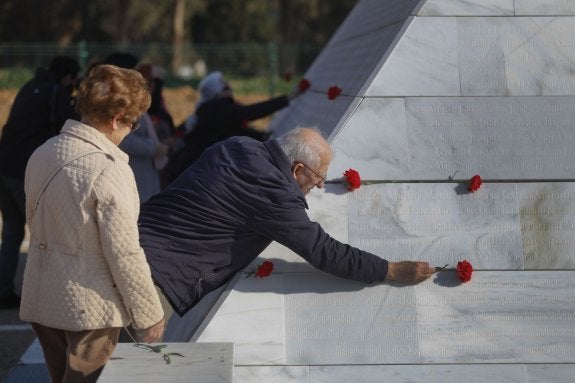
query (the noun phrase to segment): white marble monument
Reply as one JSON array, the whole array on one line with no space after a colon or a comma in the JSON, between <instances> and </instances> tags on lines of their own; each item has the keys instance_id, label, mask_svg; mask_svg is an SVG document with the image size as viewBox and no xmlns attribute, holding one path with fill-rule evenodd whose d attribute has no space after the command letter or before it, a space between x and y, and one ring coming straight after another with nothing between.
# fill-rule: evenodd
<instances>
[{"instance_id":1,"label":"white marble monument","mask_svg":"<svg viewBox=\"0 0 575 383\"><path fill-rule=\"evenodd\" d=\"M355 168L368 183L350 193L338 182L312 192L308 198L310 218L319 222L333 237L391 260L427 260L434 265L454 267L459 260L466 259L476 267L471 281L461 284L452 271L443 271L418 286L365 285L339 279L316 270L292 252L274 242L253 264L250 271L265 259L274 261L274 272L267 278L236 276L191 337L192 342L234 342L234 382L438 382L570 382L575 374L575 85L575 0L360 0L305 75L312 89L275 117L271 125L278 135L299 125L319 127L336 152L327 178L339 179L347 168ZM467 192L464 182L476 173L485 181L476 193ZM341 94L331 101L326 95L332 85L341 88ZM170 325L175 335L187 321L177 318Z\"/></svg>"}]
</instances>

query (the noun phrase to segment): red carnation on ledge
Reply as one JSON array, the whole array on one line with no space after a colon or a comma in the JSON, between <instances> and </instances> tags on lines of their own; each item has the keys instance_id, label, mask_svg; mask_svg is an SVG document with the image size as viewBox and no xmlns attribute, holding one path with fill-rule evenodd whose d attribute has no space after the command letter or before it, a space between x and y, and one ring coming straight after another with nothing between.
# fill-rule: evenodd
<instances>
[{"instance_id":1,"label":"red carnation on ledge","mask_svg":"<svg viewBox=\"0 0 575 383\"><path fill-rule=\"evenodd\" d=\"M361 179L359 173L355 170L350 168L344 172L345 183L348 190L351 191L360 188L361 184Z\"/></svg>"},{"instance_id":2,"label":"red carnation on ledge","mask_svg":"<svg viewBox=\"0 0 575 383\"><path fill-rule=\"evenodd\" d=\"M466 260L462 260L464 261L458 261L456 269L458 279L463 282L467 282L471 280L472 272L473 274L473 268L471 264Z\"/></svg>"},{"instance_id":3,"label":"red carnation on ledge","mask_svg":"<svg viewBox=\"0 0 575 383\"><path fill-rule=\"evenodd\" d=\"M304 78L302 79L301 79L298 86L299 86L299 90L300 92L304 92L309 89L311 84L310 85L310 81Z\"/></svg>"},{"instance_id":4,"label":"red carnation on ledge","mask_svg":"<svg viewBox=\"0 0 575 383\"><path fill-rule=\"evenodd\" d=\"M255 277L258 277L263 278L268 276L272 273L274 266L273 267L273 262L269 261L265 261L260 265L259 265L255 274Z\"/></svg>"},{"instance_id":5,"label":"red carnation on ledge","mask_svg":"<svg viewBox=\"0 0 575 383\"><path fill-rule=\"evenodd\" d=\"M332 86L328 89L327 96L329 100L333 100L342 93L342 89L337 86Z\"/></svg>"},{"instance_id":6,"label":"red carnation on ledge","mask_svg":"<svg viewBox=\"0 0 575 383\"><path fill-rule=\"evenodd\" d=\"M482 184L482 180L480 176L479 175L475 175L467 182L469 183L468 187L468 191L472 193L476 191L480 188Z\"/></svg>"}]
</instances>

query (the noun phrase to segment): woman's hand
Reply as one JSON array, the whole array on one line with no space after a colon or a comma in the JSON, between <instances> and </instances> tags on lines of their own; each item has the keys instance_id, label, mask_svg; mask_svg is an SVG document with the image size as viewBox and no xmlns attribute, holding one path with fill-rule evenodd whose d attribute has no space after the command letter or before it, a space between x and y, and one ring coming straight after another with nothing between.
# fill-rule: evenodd
<instances>
[{"instance_id":1,"label":"woman's hand","mask_svg":"<svg viewBox=\"0 0 575 383\"><path fill-rule=\"evenodd\" d=\"M138 341L146 343L152 343L161 340L164 332L165 326L165 320L163 317L162 320L156 324L149 327L150 328L144 329L139 331L139 337Z\"/></svg>"}]
</instances>

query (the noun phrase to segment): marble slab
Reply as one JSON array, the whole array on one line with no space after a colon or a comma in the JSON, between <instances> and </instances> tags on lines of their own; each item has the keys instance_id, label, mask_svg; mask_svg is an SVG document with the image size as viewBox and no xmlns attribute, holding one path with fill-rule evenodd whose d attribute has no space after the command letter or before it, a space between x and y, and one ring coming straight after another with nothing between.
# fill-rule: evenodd
<instances>
[{"instance_id":1,"label":"marble slab","mask_svg":"<svg viewBox=\"0 0 575 383\"><path fill-rule=\"evenodd\" d=\"M234 363L242 365L260 364L265 365L281 365L285 363L284 337L283 333L284 299L283 294L284 290L283 274L275 272L265 278L257 278L252 274L244 274L239 276L234 286L230 286L225 295L227 299L217 308L215 313L206 319L207 323L203 324L193 338L198 342L234 342Z\"/></svg>"},{"instance_id":2,"label":"marble slab","mask_svg":"<svg viewBox=\"0 0 575 383\"><path fill-rule=\"evenodd\" d=\"M575 78L573 74L575 63L572 56L575 45L575 17L488 17L478 18L470 17L458 19L458 47L462 96L529 96L552 95L573 95L575 91Z\"/></svg>"},{"instance_id":3,"label":"marble slab","mask_svg":"<svg viewBox=\"0 0 575 383\"><path fill-rule=\"evenodd\" d=\"M382 57L385 61L364 94L369 97L448 96L518 96L573 95L575 90L574 63L572 53L575 42L575 17L417 17L398 35L399 41ZM467 7L469 3L457 2L461 7ZM421 10L427 9L427 1Z\"/></svg>"},{"instance_id":4,"label":"marble slab","mask_svg":"<svg viewBox=\"0 0 575 383\"><path fill-rule=\"evenodd\" d=\"M276 383L307 383L312 382L310 379L309 366L236 366L234 369L234 383L251 383L255 382Z\"/></svg>"},{"instance_id":5,"label":"marble slab","mask_svg":"<svg viewBox=\"0 0 575 383\"><path fill-rule=\"evenodd\" d=\"M231 383L233 378L233 345L228 343L168 343L162 353L181 353L183 357L172 355L170 364L166 363L162 354L135 347L131 344L122 343L117 345L112 357L104 369L98 381L103 383L108 382L180 382Z\"/></svg>"},{"instance_id":6,"label":"marble slab","mask_svg":"<svg viewBox=\"0 0 575 383\"><path fill-rule=\"evenodd\" d=\"M553 269L575 269L575 263L575 187L574 183L555 182L551 183L485 183L477 193L468 193L465 189L465 184L448 183L440 184L427 183L367 185L349 194L349 243L393 261L405 259L426 260L436 265L453 264L462 259L467 259L478 269L540 270Z\"/></svg>"},{"instance_id":7,"label":"marble slab","mask_svg":"<svg viewBox=\"0 0 575 383\"><path fill-rule=\"evenodd\" d=\"M435 180L464 179L478 173L485 179L513 180L572 179L575 172L575 152L571 150L575 137L573 126L575 110L575 96L549 97L433 97L400 99L394 98L364 99L331 142L335 155L328 173L329 178L340 178L342 169L353 167L367 180Z\"/></svg>"},{"instance_id":8,"label":"marble slab","mask_svg":"<svg viewBox=\"0 0 575 383\"><path fill-rule=\"evenodd\" d=\"M519 16L526 15L545 15L556 16L575 15L575 2L568 0L514 0L515 8L515 14Z\"/></svg>"},{"instance_id":9,"label":"marble slab","mask_svg":"<svg viewBox=\"0 0 575 383\"><path fill-rule=\"evenodd\" d=\"M525 366L519 365L494 365L486 367L485 365L384 365L364 366L347 365L343 366L316 366L310 367L310 381L316 383L375 383L384 382L403 383L426 382L457 383L483 383L487 382L508 383L527 383L525 379Z\"/></svg>"},{"instance_id":10,"label":"marble slab","mask_svg":"<svg viewBox=\"0 0 575 383\"><path fill-rule=\"evenodd\" d=\"M380 23L381 30L376 34L370 29L351 38L352 18L342 25L342 33L336 34L304 76L313 82L311 91L298 99L287 109L277 114L270 126L278 136L298 125L316 126L331 140L342 129L353 129L344 125L348 119L359 120L354 125L363 125L366 118L357 107L363 97L474 96L570 96L575 94L575 62L571 53L575 43L575 16L556 17L408 17L395 24ZM343 89L341 96L330 102L324 95L332 84ZM471 112L462 114L468 121L478 121L478 117ZM525 101L524 108L529 109L540 97ZM549 99L560 108L564 105L559 99ZM495 116L498 123L505 124L504 116ZM363 130L354 129L350 134L363 135ZM479 99L472 99L468 103L479 103ZM422 9L432 5L426 1ZM364 129L379 129L378 125ZM449 7L447 2L436 3ZM482 113L483 120L489 113ZM519 130L514 125L511 130Z\"/></svg>"},{"instance_id":11,"label":"marble slab","mask_svg":"<svg viewBox=\"0 0 575 383\"><path fill-rule=\"evenodd\" d=\"M292 278L291 288L286 299L286 357L288 364L318 365L337 364L458 363L574 363L575 339L572 324L574 317L572 292L575 285L572 271L526 272L476 272L471 282L463 284L458 281L453 271L444 271L418 286L400 288L383 285L362 288L354 287L354 283L312 275L284 276L286 281Z\"/></svg>"},{"instance_id":12,"label":"marble slab","mask_svg":"<svg viewBox=\"0 0 575 383\"><path fill-rule=\"evenodd\" d=\"M365 99L359 104L354 113L341 129L329 140L334 153L334 157L328 171L328 179L336 179L341 177L342 172L350 168L358 170L362 178L368 180L398 180L410 178L410 169L407 122L405 100L400 98L379 98L375 99Z\"/></svg>"},{"instance_id":13,"label":"marble slab","mask_svg":"<svg viewBox=\"0 0 575 383\"><path fill-rule=\"evenodd\" d=\"M515 184L484 184L478 193L468 193L464 185L455 183L438 184L426 183L390 184L367 185L349 194L349 236L351 245L373 253L391 261L409 260L425 260L434 265L456 265L459 260L466 259L477 269L523 269L522 242Z\"/></svg>"},{"instance_id":14,"label":"marble slab","mask_svg":"<svg viewBox=\"0 0 575 383\"><path fill-rule=\"evenodd\" d=\"M419 16L504 16L514 16L514 0L469 0L465 1L457 0L426 0L416 14Z\"/></svg>"},{"instance_id":15,"label":"marble slab","mask_svg":"<svg viewBox=\"0 0 575 383\"><path fill-rule=\"evenodd\" d=\"M526 269L575 269L575 185L571 183L539 183L518 185L518 204L520 208L520 217L524 257Z\"/></svg>"},{"instance_id":16,"label":"marble slab","mask_svg":"<svg viewBox=\"0 0 575 383\"><path fill-rule=\"evenodd\" d=\"M240 281L199 339L204 342L220 341L235 342L235 364L245 366L289 366L410 364L575 363L575 335L572 324L575 317L573 291L575 284L574 271L475 271L470 282L462 283L456 279L455 271L447 270L416 286L402 287L384 284L368 286L319 273L298 273L274 274L258 281L246 279L252 290L242 297L240 291L247 287ZM286 297L280 305L265 297L271 293ZM285 349L285 358L270 356L274 346L278 353Z\"/></svg>"},{"instance_id":17,"label":"marble slab","mask_svg":"<svg viewBox=\"0 0 575 383\"><path fill-rule=\"evenodd\" d=\"M419 363L420 359L419 353L415 304L415 292L413 287L395 288L379 285L368 288L363 284L345 281L324 274L314 273L285 275L286 288L285 309L285 327L286 361L288 365L355 364L376 364L384 361L391 364L404 363Z\"/></svg>"},{"instance_id":18,"label":"marble slab","mask_svg":"<svg viewBox=\"0 0 575 383\"><path fill-rule=\"evenodd\" d=\"M573 327L575 298L573 294L575 283L573 271L559 271L507 272L498 271L488 272L475 272L471 281L463 284L459 283L453 272L440 272L432 281L416 286L418 339L423 363L575 363L575 332Z\"/></svg>"},{"instance_id":19,"label":"marble slab","mask_svg":"<svg viewBox=\"0 0 575 383\"><path fill-rule=\"evenodd\" d=\"M457 96L461 94L460 78L457 74L459 70L457 20L456 18L417 18L408 25L394 48L384 57L385 61L365 92L366 97L428 96Z\"/></svg>"},{"instance_id":20,"label":"marble slab","mask_svg":"<svg viewBox=\"0 0 575 383\"><path fill-rule=\"evenodd\" d=\"M575 372L575 366L570 364L538 364L462 365L448 364L444 365L357 365L321 366L247 367L240 366L234 368L234 383L245 383L257 381L264 381L268 383L306 383L310 382L319 383L374 383L387 382L402 383L425 382L459 383L463 380L468 383L482 383L486 382L509 383L561 383L570 382Z\"/></svg>"},{"instance_id":21,"label":"marble slab","mask_svg":"<svg viewBox=\"0 0 575 383\"><path fill-rule=\"evenodd\" d=\"M569 364L556 364L552 365L544 364L534 364L525 366L527 379L526 380L527 383L552 382L567 382L571 381L573 376L575 376L575 365Z\"/></svg>"},{"instance_id":22,"label":"marble slab","mask_svg":"<svg viewBox=\"0 0 575 383\"><path fill-rule=\"evenodd\" d=\"M575 269L575 184L568 182L511 183L497 182L485 182L477 193L469 193L462 182L431 183L384 183L365 185L351 193L340 184L327 184L325 190L314 190L308 197L310 219L321 224L325 231L334 238L393 261L409 259L430 261L433 265L456 264L457 260L468 259L477 269L524 270ZM292 251L277 243L273 243L247 268L254 271L263 260L273 260L276 272L312 272L314 268Z\"/></svg>"},{"instance_id":23,"label":"marble slab","mask_svg":"<svg viewBox=\"0 0 575 383\"><path fill-rule=\"evenodd\" d=\"M411 179L446 179L454 175L458 178L465 178L479 173L484 179L572 179L575 169L575 152L571 150L575 135L572 125L575 108L575 96L563 97L534 97L520 98L516 97L460 98L411 98L406 101L410 171Z\"/></svg>"},{"instance_id":24,"label":"marble slab","mask_svg":"<svg viewBox=\"0 0 575 383\"><path fill-rule=\"evenodd\" d=\"M519 364L504 364L502 365L423 365L355 366L351 365L343 366L326 366L310 367L310 381L317 383L372 383L387 382L402 383L425 382L460 383L464 381L468 383L482 383L486 382L509 383L563 383L570 382L575 372L575 365L552 364L523 365Z\"/></svg>"}]
</instances>

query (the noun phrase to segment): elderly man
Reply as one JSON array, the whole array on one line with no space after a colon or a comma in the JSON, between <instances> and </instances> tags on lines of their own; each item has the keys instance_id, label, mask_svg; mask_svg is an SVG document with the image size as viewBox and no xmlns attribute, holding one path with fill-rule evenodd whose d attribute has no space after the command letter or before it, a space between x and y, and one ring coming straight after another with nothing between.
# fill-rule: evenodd
<instances>
[{"instance_id":1,"label":"elderly man","mask_svg":"<svg viewBox=\"0 0 575 383\"><path fill-rule=\"evenodd\" d=\"M336 276L368 283L395 281L406 283L418 283L430 277L435 270L426 262L389 262L375 255L340 242L329 236L318 223L310 221L306 213L307 204L305 197L314 187L322 188L332 155L329 145L315 129L298 128L277 139L262 142L246 137L234 137L213 145L170 186L143 205L139 219L140 239L152 271L153 278L177 313L182 316L208 293L223 285L252 261L274 240L294 251L315 267Z\"/></svg>"}]
</instances>

